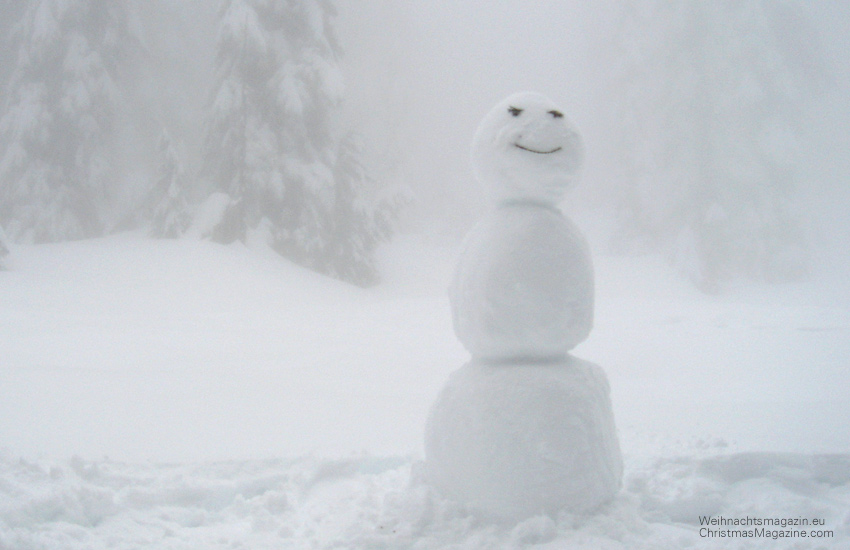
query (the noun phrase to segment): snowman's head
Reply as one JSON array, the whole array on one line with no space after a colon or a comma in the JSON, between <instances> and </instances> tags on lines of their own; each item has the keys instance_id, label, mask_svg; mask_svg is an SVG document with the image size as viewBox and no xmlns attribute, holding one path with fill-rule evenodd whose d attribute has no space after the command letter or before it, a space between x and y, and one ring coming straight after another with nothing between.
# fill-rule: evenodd
<instances>
[{"instance_id":1,"label":"snowman's head","mask_svg":"<svg viewBox=\"0 0 850 550\"><path fill-rule=\"evenodd\" d=\"M577 129L557 106L540 93L522 92L510 96L494 107L485 117L478 128L473 141L472 152L473 167L489 198L494 204L525 200L554 205L560 201L565 193L575 182L583 160L583 144Z\"/></svg>"}]
</instances>

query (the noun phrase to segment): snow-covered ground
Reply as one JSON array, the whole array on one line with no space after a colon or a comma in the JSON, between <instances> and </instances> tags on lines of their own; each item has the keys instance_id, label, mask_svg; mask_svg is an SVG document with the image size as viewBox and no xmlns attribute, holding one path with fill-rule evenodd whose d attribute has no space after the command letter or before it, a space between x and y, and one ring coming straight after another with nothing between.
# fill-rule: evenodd
<instances>
[{"instance_id":1,"label":"snow-covered ground","mask_svg":"<svg viewBox=\"0 0 850 550\"><path fill-rule=\"evenodd\" d=\"M422 429L428 408L450 373L468 359L452 332L446 289L456 249L419 236L403 236L382 251L384 282L373 289L357 289L305 271L271 254L192 240L156 241L125 234L90 241L12 248L11 269L0 274L0 548L502 548L846 548L850 541L850 289L845 272L821 270L808 283L764 287L741 285L715 297L699 294L654 257L612 257L595 248L597 304L595 329L574 355L600 364L608 374L626 468L626 485L615 503L594 516L537 517L515 526L488 524L432 494L421 479ZM728 540L700 537L699 515L823 519L833 538Z\"/></svg>"},{"instance_id":2,"label":"snow-covered ground","mask_svg":"<svg viewBox=\"0 0 850 550\"><path fill-rule=\"evenodd\" d=\"M0 461L0 549L129 549L133 548L206 549L347 549L492 550L513 548L611 550L678 550L683 548L842 549L850 542L850 458L846 455L811 457L792 454L704 454L693 450L688 456L629 461L625 487L615 501L594 515L537 516L514 525L490 524L435 496L421 480L421 463L400 459L363 458L331 461L308 458L181 464L131 464L101 460L92 462L77 458L60 462L3 457ZM701 531L700 515L738 519L807 520L809 526L770 527L752 539L709 537ZM806 536L783 537L786 529L806 532ZM831 536L808 536L814 531L832 531Z\"/></svg>"}]
</instances>

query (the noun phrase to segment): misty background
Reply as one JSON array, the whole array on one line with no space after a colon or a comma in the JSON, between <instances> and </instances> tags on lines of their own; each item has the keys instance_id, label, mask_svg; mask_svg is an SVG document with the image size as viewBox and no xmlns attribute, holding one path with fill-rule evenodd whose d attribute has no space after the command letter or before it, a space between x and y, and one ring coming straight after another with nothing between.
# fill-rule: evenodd
<instances>
[{"instance_id":1,"label":"misty background","mask_svg":"<svg viewBox=\"0 0 850 550\"><path fill-rule=\"evenodd\" d=\"M692 2L616 2L452 3L373 3L350 10L351 22L340 26L350 45L348 55L353 111L383 158L398 159L393 171L413 188L428 221L422 224L433 232L461 233L480 208L480 195L468 166L468 144L479 120L494 102L517 89L538 90L558 101L581 128L588 146L583 182L562 206L573 215L592 217L584 225L600 252L661 253L681 272L709 291L715 283L703 279L744 276L760 280L796 280L842 261L840 252L849 235L846 220L848 162L843 143L848 127L848 80L846 7L826 2L720 2L709 7ZM694 228L696 243L682 243L682 227ZM746 266L748 257L764 254L762 266ZM796 256L785 265L768 257ZM749 209L760 222L742 221ZM694 267L694 255L709 266ZM700 269L719 270L715 275L699 274ZM699 159L700 150L709 150L709 159Z\"/></svg>"},{"instance_id":2,"label":"misty background","mask_svg":"<svg viewBox=\"0 0 850 550\"><path fill-rule=\"evenodd\" d=\"M147 226L153 236L195 235L223 242L261 241L300 264L358 284L373 284L380 279L373 261L374 249L397 233L423 233L455 243L479 216L482 202L468 162L469 142L479 120L495 101L517 90L536 90L553 98L578 123L588 146L583 182L562 207L585 222L595 248L608 253L659 254L703 291L714 292L738 278L772 282L804 280L838 260L835 253L848 236L845 138L848 119L847 7L833 2L634 2L351 2L145 2L49 1L3 3L3 104L0 224L12 242L62 241ZM94 89L104 73L110 86L100 94ZM89 114L96 120L96 131L82 130ZM81 87L88 96L70 101ZM100 59L101 68L80 60ZM274 87L277 99L263 98Z\"/></svg>"},{"instance_id":3,"label":"misty background","mask_svg":"<svg viewBox=\"0 0 850 550\"><path fill-rule=\"evenodd\" d=\"M842 144L848 121L846 104L848 69L844 54L848 33L841 7L833 3L716 3L715 13L701 15L695 3L541 3L519 4L434 3L377 8L361 22L341 27L353 33L372 24L374 29L360 34L376 38L368 43L350 39L351 83L357 87L357 73L369 75L366 95L387 94L381 101L353 101L368 105L363 124L375 142L395 147L380 156L400 158L398 172L413 187L425 210L432 214L430 230L456 231L473 218L481 200L467 161L468 142L488 106L516 89L536 89L556 99L577 122L587 141L587 161L583 182L563 206L572 213L589 212L613 232L597 244L624 252L656 251L668 255L682 223L673 218L709 209L716 199L734 223L737 208L776 212L767 200L752 200L752 189L760 187L786 201L787 218L774 224L797 223L804 235L765 235L763 239L800 239L814 256L800 260L812 269L839 260L833 249L821 255L821 245L847 242L845 217L847 160ZM691 47L690 36L707 41L704 50L716 56L699 67L685 55L675 60L673 54ZM776 165L776 176L724 174L719 166L738 164L755 174L754 166ZM713 179L726 191L707 191L691 200L671 200L680 189L704 187ZM689 149L714 148L713 168L696 175L697 160ZM759 81L760 91L744 97L741 110L720 106L707 111L706 103L739 102L751 77ZM734 153L761 139L762 132L775 131L766 148L770 153ZM655 208L668 210L638 227L629 227L634 218ZM759 238L743 226L727 239L745 241ZM708 120L715 120L713 135L695 133ZM378 105L399 112L385 118L377 116ZM716 255L734 255L736 251L720 245ZM412 49L406 64L394 53ZM645 238L623 238L631 230ZM712 233L700 220L690 223ZM703 79L723 85L706 86ZM412 151L400 145L416 143ZM400 23L383 25L390 18Z\"/></svg>"}]
</instances>

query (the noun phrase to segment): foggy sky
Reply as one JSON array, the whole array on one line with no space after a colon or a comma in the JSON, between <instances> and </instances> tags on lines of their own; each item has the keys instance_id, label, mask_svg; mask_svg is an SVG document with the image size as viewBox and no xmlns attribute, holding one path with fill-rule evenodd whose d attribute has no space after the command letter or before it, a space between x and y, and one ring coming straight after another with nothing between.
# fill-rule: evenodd
<instances>
[{"instance_id":1,"label":"foggy sky","mask_svg":"<svg viewBox=\"0 0 850 550\"><path fill-rule=\"evenodd\" d=\"M406 1L374 0L367 2L340 0L338 27L346 54L342 64L347 76L350 122L366 133L379 176L409 183L428 215L428 227L435 232L457 224L462 231L474 220L481 199L468 160L469 143L479 120L496 101L517 90L534 90L546 94L562 106L581 129L588 147L583 183L570 195L575 202L594 202L594 181L608 176L604 156L613 136L603 134L598 122L613 89L604 63L613 37L616 3L611 2L515 1L494 2ZM850 49L850 5L838 2L802 3L821 41L825 60L836 84L809 114L805 127L803 159L804 188L798 190L800 200L815 211L810 218L820 218L817 231L850 236L842 213L850 198L845 188L850 165L844 144L850 119L846 98L850 89L850 64L845 53ZM843 207L823 212L836 204Z\"/></svg>"}]
</instances>

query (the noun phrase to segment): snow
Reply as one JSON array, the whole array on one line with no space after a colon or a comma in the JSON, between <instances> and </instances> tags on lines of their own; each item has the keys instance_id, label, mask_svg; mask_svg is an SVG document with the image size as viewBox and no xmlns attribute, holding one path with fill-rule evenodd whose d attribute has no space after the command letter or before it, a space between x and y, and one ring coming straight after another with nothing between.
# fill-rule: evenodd
<instances>
[{"instance_id":1,"label":"snow","mask_svg":"<svg viewBox=\"0 0 850 550\"><path fill-rule=\"evenodd\" d=\"M133 233L101 239L42 245L10 245L14 269L0 272L0 539L0 549L41 548L419 548L663 549L668 548L845 548L850 537L850 395L850 305L846 274L825 270L806 283L766 286L740 286L715 296L702 295L653 257L610 256L594 245L597 297L595 330L573 353L605 367L625 466L624 487L612 503L594 515L564 513L511 524L491 523L436 495L424 482L422 445L427 412L450 374L470 358L453 336L446 289L458 247L422 236L403 236L381 251L383 282L370 290L358 289L303 270L274 255L194 240L149 240ZM699 515L823 518L833 538L728 540L699 537ZM596 244L594 219L572 215Z\"/></svg>"},{"instance_id":2,"label":"snow","mask_svg":"<svg viewBox=\"0 0 850 550\"><path fill-rule=\"evenodd\" d=\"M511 95L497 104L482 120L473 139L472 157L478 181L491 200L487 213L466 238L456 269L450 294L455 333L474 358L492 358L499 359L562 356L586 338L592 328L594 292L592 261L584 236L556 207L573 183L583 157L581 137L559 108L541 94L522 92Z\"/></svg>"},{"instance_id":3,"label":"snow","mask_svg":"<svg viewBox=\"0 0 850 550\"><path fill-rule=\"evenodd\" d=\"M487 213L467 236L456 269L450 295L455 332L474 360L453 374L430 411L426 427L425 450L428 475L440 493L495 518L522 520L542 512L555 513L559 510L587 512L609 503L621 486L622 460L609 397L610 389L603 368L566 354L588 336L593 325L594 286L592 262L585 238L557 207L581 162L582 150L579 133L566 122L563 112L540 94L520 93L501 101L482 121L473 143L473 157L478 178L493 200Z\"/></svg>"},{"instance_id":4,"label":"snow","mask_svg":"<svg viewBox=\"0 0 850 550\"><path fill-rule=\"evenodd\" d=\"M131 464L106 460L88 461L77 457L61 461L23 459L6 454L0 460L0 546L5 549L125 549L147 547L179 549L202 548L300 549L307 548L368 548L438 550L558 549L647 550L752 548L757 549L792 549L845 548L850 538L850 460L847 455L815 456L763 453L726 455L705 452L701 455L630 463L624 488L614 502L593 515L562 513L554 517L536 516L516 524L490 523L435 495L422 480L420 463L410 460L363 457L336 461L320 461L312 458L169 464ZM764 536L748 539L711 538L700 535L700 517L721 517L807 520L811 526L792 529L832 531L830 538L780 538L780 528L768 528ZM823 521L823 526L811 527L813 520Z\"/></svg>"},{"instance_id":5,"label":"snow","mask_svg":"<svg viewBox=\"0 0 850 550\"><path fill-rule=\"evenodd\" d=\"M622 477L622 461L609 396L609 386L604 371L598 366L574 357L557 361L534 360L494 364L474 360L452 374L432 408L426 424L425 451L428 475L440 493L494 518L518 521L543 513L556 514L561 510L591 512L610 502L620 488Z\"/></svg>"},{"instance_id":6,"label":"snow","mask_svg":"<svg viewBox=\"0 0 850 550\"><path fill-rule=\"evenodd\" d=\"M202 241L153 242L128 234L104 239L35 247L15 246L16 270L4 273L2 317L3 367L1 383L11 389L0 405L0 441L28 455L47 451L53 456L108 456L122 460L162 460L175 461L300 455L310 453L345 456L350 451L392 452L420 447L421 434L409 429L423 418L441 380L422 383L434 371L447 373L466 358L451 333L447 300L422 297L386 301L378 296L297 267L272 253L254 253L240 244L226 247ZM408 353L419 359L410 366Z\"/></svg>"},{"instance_id":7,"label":"snow","mask_svg":"<svg viewBox=\"0 0 850 550\"><path fill-rule=\"evenodd\" d=\"M221 19L221 24L219 30L219 39L221 43L237 44L249 54L259 56L265 55L269 48L266 40L266 36L262 29L259 15L249 3L238 1L230 3Z\"/></svg>"},{"instance_id":8,"label":"snow","mask_svg":"<svg viewBox=\"0 0 850 550\"><path fill-rule=\"evenodd\" d=\"M509 96L492 108L478 126L472 143L472 162L479 182L492 203L498 204L504 201L529 200L555 205L575 183L584 158L584 147L580 134L561 109L544 96L533 92L520 92Z\"/></svg>"},{"instance_id":9,"label":"snow","mask_svg":"<svg viewBox=\"0 0 850 550\"><path fill-rule=\"evenodd\" d=\"M516 204L495 209L487 213L466 238L453 280L450 294L454 325L458 338L474 357L544 357L561 356L587 338L593 325L594 287L592 262L585 238L577 227L559 211L531 204Z\"/></svg>"},{"instance_id":10,"label":"snow","mask_svg":"<svg viewBox=\"0 0 850 550\"><path fill-rule=\"evenodd\" d=\"M8 269L9 259L9 244L6 237L5 233L0 226L0 270Z\"/></svg>"},{"instance_id":11,"label":"snow","mask_svg":"<svg viewBox=\"0 0 850 550\"><path fill-rule=\"evenodd\" d=\"M221 192L216 192L211 194L198 208L198 212L192 217L192 221L186 232L187 237L193 239L200 239L209 237L218 225L222 222L228 207L231 203L231 198L227 193Z\"/></svg>"}]
</instances>

